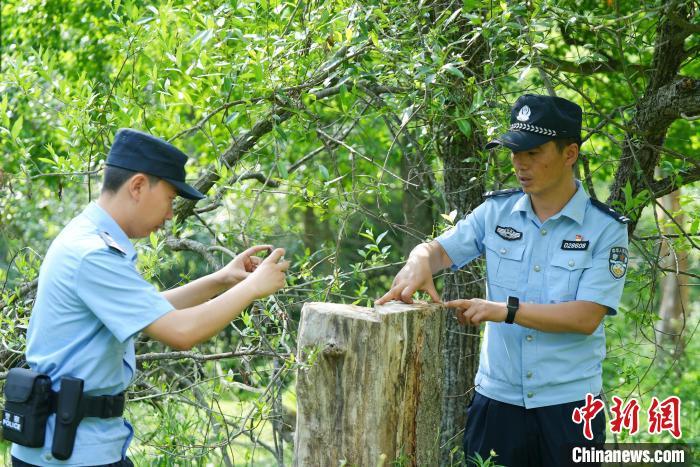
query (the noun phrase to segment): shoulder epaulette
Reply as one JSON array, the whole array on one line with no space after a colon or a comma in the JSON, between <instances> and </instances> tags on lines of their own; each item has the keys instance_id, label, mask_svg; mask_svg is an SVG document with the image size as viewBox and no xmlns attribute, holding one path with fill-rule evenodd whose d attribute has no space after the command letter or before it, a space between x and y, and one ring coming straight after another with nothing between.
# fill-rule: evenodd
<instances>
[{"instance_id":1,"label":"shoulder epaulette","mask_svg":"<svg viewBox=\"0 0 700 467\"><path fill-rule=\"evenodd\" d=\"M630 222L629 218L619 213L614 210L609 206L602 202L594 198L590 198L592 205L622 224L626 224Z\"/></svg>"},{"instance_id":2,"label":"shoulder epaulette","mask_svg":"<svg viewBox=\"0 0 700 467\"><path fill-rule=\"evenodd\" d=\"M125 257L127 253L107 232L99 232L99 236L101 237L104 242L111 250L116 252Z\"/></svg>"},{"instance_id":3,"label":"shoulder epaulette","mask_svg":"<svg viewBox=\"0 0 700 467\"><path fill-rule=\"evenodd\" d=\"M494 191L489 191L483 194L483 198L488 198L496 196L500 196L509 195L516 193L522 193L522 189L518 188L509 188L511 189L506 189Z\"/></svg>"}]
</instances>

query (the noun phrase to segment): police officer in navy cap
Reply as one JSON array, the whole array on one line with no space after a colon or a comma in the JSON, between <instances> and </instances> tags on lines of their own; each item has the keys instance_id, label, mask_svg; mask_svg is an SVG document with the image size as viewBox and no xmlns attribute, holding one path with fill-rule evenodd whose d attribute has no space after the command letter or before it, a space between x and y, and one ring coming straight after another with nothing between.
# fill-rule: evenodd
<instances>
[{"instance_id":1,"label":"police officer in navy cap","mask_svg":"<svg viewBox=\"0 0 700 467\"><path fill-rule=\"evenodd\" d=\"M26 359L32 371L49 376L57 406L48 418L43 447L32 447L14 444L12 448L13 466L52 465L131 466L127 451L134 430L123 417L124 394L136 371L134 339L141 332L176 349L185 350L216 335L254 301L275 292L284 286L288 262L281 260L285 250L277 247L264 261L254 254L273 248L269 245L257 245L245 250L222 269L177 288L161 292L142 278L136 267L137 253L129 239L146 237L173 217L172 204L177 195L196 200L205 196L185 182L186 155L174 146L149 134L130 129L121 129L116 135L104 169L104 180L100 196L66 226L52 243L41 266L38 290L28 329ZM72 413L80 417L76 426L71 426L70 404L61 401L67 398L75 401L75 387L81 388L81 403Z\"/></svg>"},{"instance_id":2,"label":"police officer in navy cap","mask_svg":"<svg viewBox=\"0 0 700 467\"><path fill-rule=\"evenodd\" d=\"M480 256L486 257L487 299L468 297L445 303L455 309L460 324L485 325L474 395L468 409L464 441L465 454L470 461L477 453L486 460L494 451L496 464L510 466L557 466L570 464L572 446L601 445L605 439L605 416L602 410L592 421L589 431L573 413L577 407L600 405L605 338L603 319L616 314L624 285L628 254L626 219L602 203L589 197L573 172L581 142L582 109L576 104L563 98L528 94L520 97L512 107L509 130L485 146L491 148L502 146L510 150L513 169L521 187L485 193L485 201L434 241L416 246L395 279L391 288L376 304L382 304L393 299L411 303L415 290L426 291L434 301L441 301L431 276L445 268L457 269Z\"/></svg>"}]
</instances>

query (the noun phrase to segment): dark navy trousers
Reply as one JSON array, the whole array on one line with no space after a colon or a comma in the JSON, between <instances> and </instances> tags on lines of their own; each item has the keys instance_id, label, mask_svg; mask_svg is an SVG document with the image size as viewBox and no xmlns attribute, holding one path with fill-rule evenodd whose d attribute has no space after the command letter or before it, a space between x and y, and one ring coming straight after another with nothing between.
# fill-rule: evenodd
<instances>
[{"instance_id":1,"label":"dark navy trousers","mask_svg":"<svg viewBox=\"0 0 700 467\"><path fill-rule=\"evenodd\" d=\"M571 464L571 447L576 446L601 446L605 441L605 432L606 424L604 410L599 412L592 421L593 440L590 441L583 436L583 425L572 422L572 413L575 408L584 406L585 401L580 401L538 408L530 409L497 401L476 393L467 410L467 419L464 437L464 452L469 466L476 464L471 460L477 452L484 460L491 456L496 465L511 467L557 467ZM491 455L491 451L495 452L495 456Z\"/></svg>"}]
</instances>

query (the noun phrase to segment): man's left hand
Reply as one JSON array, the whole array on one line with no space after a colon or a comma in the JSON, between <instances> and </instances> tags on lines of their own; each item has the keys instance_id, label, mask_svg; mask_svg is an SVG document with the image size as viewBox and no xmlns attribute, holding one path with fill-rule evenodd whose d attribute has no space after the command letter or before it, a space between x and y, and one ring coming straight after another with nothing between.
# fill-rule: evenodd
<instances>
[{"instance_id":1,"label":"man's left hand","mask_svg":"<svg viewBox=\"0 0 700 467\"><path fill-rule=\"evenodd\" d=\"M503 322L507 315L506 303L494 302L477 298L471 299L461 299L449 301L444 304L446 307L455 308L455 315L461 325L478 325L486 321L499 322Z\"/></svg>"},{"instance_id":2,"label":"man's left hand","mask_svg":"<svg viewBox=\"0 0 700 467\"><path fill-rule=\"evenodd\" d=\"M272 249L272 245L255 245L238 254L235 258L222 268L217 273L223 283L230 287L240 282L249 276L264 259L254 255L263 251Z\"/></svg>"}]
</instances>

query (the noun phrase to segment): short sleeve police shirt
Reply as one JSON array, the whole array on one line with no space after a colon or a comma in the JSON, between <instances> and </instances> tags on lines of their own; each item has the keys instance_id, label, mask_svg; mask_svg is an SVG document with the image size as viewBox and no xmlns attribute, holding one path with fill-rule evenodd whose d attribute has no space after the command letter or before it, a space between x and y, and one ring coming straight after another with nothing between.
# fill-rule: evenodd
<instances>
[{"instance_id":1,"label":"short sleeve police shirt","mask_svg":"<svg viewBox=\"0 0 700 467\"><path fill-rule=\"evenodd\" d=\"M142 278L135 267L136 253L129 239L114 220L94 202L67 225L52 243L41 266L37 295L27 334L27 361L33 370L50 375L54 390L59 390L61 376L71 376L83 379L85 395L117 395L129 386L135 371L134 335L174 307L150 284ZM66 461L60 461L50 456L55 416L51 416L48 421L44 448L35 448L13 445L12 455L26 462L37 465L96 465L116 462L123 458L133 434L131 426L121 417L103 419L91 417L83 419L79 426L72 456Z\"/></svg>"},{"instance_id":2,"label":"short sleeve police shirt","mask_svg":"<svg viewBox=\"0 0 700 467\"><path fill-rule=\"evenodd\" d=\"M505 302L508 296L517 296L521 303L551 304L576 300L595 302L606 307L610 315L616 314L623 288L628 256L627 229L621 218L592 201L577 180L577 191L560 212L543 222L535 215L528 195L516 190L490 197L449 231L436 238L457 268L484 254L486 259L488 296L491 301ZM550 333L527 328L514 324L488 322L485 327L478 372L475 381L477 391L490 398L512 404L532 408L583 400L587 393L599 394L602 386L602 362L605 356L605 336L602 322L591 335L572 333Z\"/></svg>"}]
</instances>

